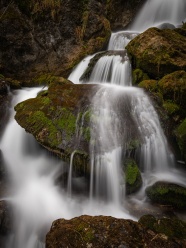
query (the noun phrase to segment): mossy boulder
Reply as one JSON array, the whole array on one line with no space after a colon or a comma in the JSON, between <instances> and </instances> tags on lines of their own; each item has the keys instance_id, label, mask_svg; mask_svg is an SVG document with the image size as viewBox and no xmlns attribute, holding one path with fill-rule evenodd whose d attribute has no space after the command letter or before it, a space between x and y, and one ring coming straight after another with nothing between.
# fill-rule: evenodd
<instances>
[{"instance_id":1,"label":"mossy boulder","mask_svg":"<svg viewBox=\"0 0 186 248\"><path fill-rule=\"evenodd\" d=\"M157 28L151 28L136 37L128 44L126 48L131 58L132 64L134 69L137 68L148 74L149 77L153 79L161 78L162 77L177 70L186 70L186 37L175 30L167 29L161 30Z\"/></svg>"},{"instance_id":2,"label":"mossy boulder","mask_svg":"<svg viewBox=\"0 0 186 248\"><path fill-rule=\"evenodd\" d=\"M186 209L186 188L182 186L173 183L165 182L156 182L156 183L146 189L146 193L150 200L155 203L159 203L158 204L170 206L177 209Z\"/></svg>"},{"instance_id":3,"label":"mossy boulder","mask_svg":"<svg viewBox=\"0 0 186 248\"><path fill-rule=\"evenodd\" d=\"M162 248L185 247L186 243L184 239L173 237L170 238L164 234L148 229L140 223L130 220L121 219L108 216L88 216L84 215L69 220L61 219L54 221L49 232L46 237L46 248L57 248L61 247L78 248L85 247L89 248L93 247L96 248L115 247L120 248L129 247L133 248L137 247L140 248L144 247L157 248L161 247ZM172 235L177 234L175 231Z\"/></svg>"},{"instance_id":4,"label":"mossy boulder","mask_svg":"<svg viewBox=\"0 0 186 248\"><path fill-rule=\"evenodd\" d=\"M140 171L135 161L136 160L130 159L126 159L124 163L125 180L126 184L126 194L130 194L135 192L139 190L142 185L142 179Z\"/></svg>"},{"instance_id":5,"label":"mossy boulder","mask_svg":"<svg viewBox=\"0 0 186 248\"><path fill-rule=\"evenodd\" d=\"M179 239L186 239L186 222L183 221L175 217L171 218L166 217L162 218L156 218L152 215L145 215L141 217L138 222L144 226L145 228L150 229L158 233L162 233L171 238L175 237Z\"/></svg>"},{"instance_id":6,"label":"mossy boulder","mask_svg":"<svg viewBox=\"0 0 186 248\"><path fill-rule=\"evenodd\" d=\"M138 85L141 81L148 80L149 78L149 76L140 69L135 69L134 71L133 69L132 75L132 79L133 85Z\"/></svg>"},{"instance_id":7,"label":"mossy boulder","mask_svg":"<svg viewBox=\"0 0 186 248\"><path fill-rule=\"evenodd\" d=\"M157 80L147 79L149 80L144 80L139 83L138 86L145 89L150 92L157 92L158 90L158 82Z\"/></svg>"},{"instance_id":8,"label":"mossy boulder","mask_svg":"<svg viewBox=\"0 0 186 248\"><path fill-rule=\"evenodd\" d=\"M50 83L48 90L39 93L37 97L20 103L15 107L16 113L15 118L19 124L34 136L39 143L51 151L63 158L64 160L69 161L71 153L76 149L76 153L78 164L84 163L81 160L85 160L88 164L89 143L90 135L88 135L89 122L89 118L84 118L90 107L90 101L91 97L99 86L93 85L76 85L65 79L59 78L61 80Z\"/></svg>"},{"instance_id":9,"label":"mossy boulder","mask_svg":"<svg viewBox=\"0 0 186 248\"><path fill-rule=\"evenodd\" d=\"M167 100L171 101L171 102L180 106L180 111L182 111L182 115L186 116L186 107L185 109L186 103L186 72L182 70L180 71L176 71L163 77L158 83L159 90L163 96L164 99Z\"/></svg>"},{"instance_id":10,"label":"mossy boulder","mask_svg":"<svg viewBox=\"0 0 186 248\"><path fill-rule=\"evenodd\" d=\"M176 134L177 141L179 145L180 149L182 153L183 158L185 161L186 163L186 119L184 119L184 121L179 125L175 131L175 136Z\"/></svg>"}]
</instances>

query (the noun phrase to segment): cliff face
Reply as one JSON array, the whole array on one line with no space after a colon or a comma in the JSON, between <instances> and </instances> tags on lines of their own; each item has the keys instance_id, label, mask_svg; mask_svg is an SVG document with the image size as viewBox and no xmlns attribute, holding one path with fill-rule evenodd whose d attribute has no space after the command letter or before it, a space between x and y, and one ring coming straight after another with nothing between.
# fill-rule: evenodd
<instances>
[{"instance_id":1,"label":"cliff face","mask_svg":"<svg viewBox=\"0 0 186 248\"><path fill-rule=\"evenodd\" d=\"M98 1L92 0L80 1L70 0L66 1L62 0L35 1L31 0L25 2L18 0L10 1L0 0L0 30L1 28L0 41L1 45L0 52L0 73L12 77L23 80L46 73L51 73L57 75L61 75L66 77L75 64L87 54L93 53L102 49L107 42L111 32L110 23L112 21L112 28L124 27L129 23L137 8L145 0L127 1L111 1L102 0Z\"/></svg>"}]
</instances>

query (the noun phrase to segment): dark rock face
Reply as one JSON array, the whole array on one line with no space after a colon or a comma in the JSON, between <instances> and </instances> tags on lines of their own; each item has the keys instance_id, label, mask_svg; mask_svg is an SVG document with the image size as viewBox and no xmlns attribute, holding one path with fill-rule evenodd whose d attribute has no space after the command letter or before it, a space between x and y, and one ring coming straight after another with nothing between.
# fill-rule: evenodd
<instances>
[{"instance_id":1,"label":"dark rock face","mask_svg":"<svg viewBox=\"0 0 186 248\"><path fill-rule=\"evenodd\" d=\"M176 238L170 238L161 232L162 233L158 233L147 228L138 223L131 220L117 219L112 217L100 216L95 217L87 216L79 216L81 217L74 218L70 220L61 219L54 221L50 230L46 237L46 248L50 248L67 247L71 248L90 247L98 248L109 247L116 247L121 248L128 247L133 248L137 247L160 248L168 248L185 247L186 243L184 240L179 240Z\"/></svg>"},{"instance_id":2,"label":"dark rock face","mask_svg":"<svg viewBox=\"0 0 186 248\"><path fill-rule=\"evenodd\" d=\"M0 78L0 137L2 134L2 132L5 125L5 123L8 117L8 105L9 101L8 96L8 84L4 78Z\"/></svg>"},{"instance_id":3,"label":"dark rock face","mask_svg":"<svg viewBox=\"0 0 186 248\"><path fill-rule=\"evenodd\" d=\"M0 201L0 248L6 247L5 246L8 236L12 231L12 212L11 208L7 202L5 201Z\"/></svg>"},{"instance_id":4,"label":"dark rock face","mask_svg":"<svg viewBox=\"0 0 186 248\"><path fill-rule=\"evenodd\" d=\"M131 18L142 1L128 1L124 5L122 1L97 1L93 0L81 1L70 0L66 1L55 1L55 4L52 4L53 1L45 3L42 1L36 1L30 0L26 2L18 0L9 2L1 0L0 5L0 27L1 31L0 40L1 45L0 52L0 72L6 76L28 80L28 78L37 76L46 73L51 73L55 75L62 75L66 77L70 71L86 54L90 54L95 52L101 50L108 40L110 33L110 21L115 21L116 12L112 10L117 8L117 16L123 17L127 13L125 20L121 18L117 19L117 22L122 22L121 26L126 26L131 20Z\"/></svg>"}]
</instances>

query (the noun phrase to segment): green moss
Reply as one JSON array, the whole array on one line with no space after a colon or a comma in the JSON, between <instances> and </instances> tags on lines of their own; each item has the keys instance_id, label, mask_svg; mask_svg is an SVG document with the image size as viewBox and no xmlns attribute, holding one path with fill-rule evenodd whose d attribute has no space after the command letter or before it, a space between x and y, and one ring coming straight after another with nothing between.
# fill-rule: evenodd
<instances>
[{"instance_id":1,"label":"green moss","mask_svg":"<svg viewBox=\"0 0 186 248\"><path fill-rule=\"evenodd\" d=\"M185 161L186 163L186 119L184 119L184 120L177 128L175 132L178 143L179 146L182 153L183 158Z\"/></svg>"},{"instance_id":2,"label":"green moss","mask_svg":"<svg viewBox=\"0 0 186 248\"><path fill-rule=\"evenodd\" d=\"M137 149L140 145L140 141L138 139L134 139L130 141L127 145L127 150L132 150Z\"/></svg>"},{"instance_id":3,"label":"green moss","mask_svg":"<svg viewBox=\"0 0 186 248\"><path fill-rule=\"evenodd\" d=\"M182 28L185 29L186 29L186 22L183 22Z\"/></svg>"},{"instance_id":4,"label":"green moss","mask_svg":"<svg viewBox=\"0 0 186 248\"><path fill-rule=\"evenodd\" d=\"M60 115L59 116L54 122L56 126L60 129L62 129L66 133L68 141L75 133L76 127L76 118L68 109L64 108L63 107L60 111Z\"/></svg>"},{"instance_id":5,"label":"green moss","mask_svg":"<svg viewBox=\"0 0 186 248\"><path fill-rule=\"evenodd\" d=\"M133 69L132 76L132 80L134 85L136 85L140 83L140 82L145 80L149 80L149 79L148 75L141 70L139 69L135 69L134 71Z\"/></svg>"},{"instance_id":6,"label":"green moss","mask_svg":"<svg viewBox=\"0 0 186 248\"><path fill-rule=\"evenodd\" d=\"M169 219L171 218L164 218L166 217L159 219L160 218L156 219L154 216L150 215L144 215L139 219L139 223L143 225L145 228L150 229L158 233L162 233L171 238L175 238L184 239L186 238L186 224L185 222L178 219L179 218L175 218Z\"/></svg>"},{"instance_id":7,"label":"green moss","mask_svg":"<svg viewBox=\"0 0 186 248\"><path fill-rule=\"evenodd\" d=\"M140 172L136 163L133 159L127 159L126 161L125 159L124 166L125 177L126 185L126 193L128 194L136 192L141 186L142 184L142 180Z\"/></svg>"},{"instance_id":8,"label":"green moss","mask_svg":"<svg viewBox=\"0 0 186 248\"><path fill-rule=\"evenodd\" d=\"M141 82L140 82L138 86L147 90L150 92L156 92L158 89L158 82L155 80L145 80Z\"/></svg>"},{"instance_id":9,"label":"green moss","mask_svg":"<svg viewBox=\"0 0 186 248\"><path fill-rule=\"evenodd\" d=\"M86 141L89 142L91 138L91 132L89 127L87 127L83 129L83 135Z\"/></svg>"},{"instance_id":10,"label":"green moss","mask_svg":"<svg viewBox=\"0 0 186 248\"><path fill-rule=\"evenodd\" d=\"M21 87L21 82L17 80L15 80L11 78L6 78L6 82L8 82L8 83L12 89L20 89Z\"/></svg>"},{"instance_id":11,"label":"green moss","mask_svg":"<svg viewBox=\"0 0 186 248\"><path fill-rule=\"evenodd\" d=\"M184 71L177 71L163 77L158 83L159 89L162 93L165 99L168 99L179 105L184 106L185 106L186 102L186 72Z\"/></svg>"},{"instance_id":12,"label":"green moss","mask_svg":"<svg viewBox=\"0 0 186 248\"><path fill-rule=\"evenodd\" d=\"M180 110L180 107L176 104L169 101L165 101L163 104L163 106L169 115L170 115L174 114Z\"/></svg>"},{"instance_id":13,"label":"green moss","mask_svg":"<svg viewBox=\"0 0 186 248\"><path fill-rule=\"evenodd\" d=\"M81 236L85 242L89 242L88 243L93 241L94 237L94 231L89 225L85 223L82 223L78 225L76 229L76 231L80 233L81 235Z\"/></svg>"},{"instance_id":14,"label":"green moss","mask_svg":"<svg viewBox=\"0 0 186 248\"><path fill-rule=\"evenodd\" d=\"M50 83L58 81L59 77L53 76L55 75L47 74L44 74L40 75L40 76L33 79L32 84L35 85L49 85Z\"/></svg>"},{"instance_id":15,"label":"green moss","mask_svg":"<svg viewBox=\"0 0 186 248\"><path fill-rule=\"evenodd\" d=\"M61 138L59 135L59 133L55 126L50 119L46 117L44 113L41 111L36 111L28 118L27 123L32 126L33 131L33 135L35 132L37 138L44 143L50 143L51 148L52 147L55 147L60 144L61 140Z\"/></svg>"},{"instance_id":16,"label":"green moss","mask_svg":"<svg viewBox=\"0 0 186 248\"><path fill-rule=\"evenodd\" d=\"M175 184L163 182L158 182L153 185L147 188L146 191L147 196L154 202L167 205L170 205L176 208L183 209L185 209L186 207L186 188L183 187Z\"/></svg>"}]
</instances>

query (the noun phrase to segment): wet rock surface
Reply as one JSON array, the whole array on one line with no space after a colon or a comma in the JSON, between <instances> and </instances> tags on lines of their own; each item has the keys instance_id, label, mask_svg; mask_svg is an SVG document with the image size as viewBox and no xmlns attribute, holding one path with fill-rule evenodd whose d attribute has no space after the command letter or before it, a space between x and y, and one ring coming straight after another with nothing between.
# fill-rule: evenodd
<instances>
[{"instance_id":1,"label":"wet rock surface","mask_svg":"<svg viewBox=\"0 0 186 248\"><path fill-rule=\"evenodd\" d=\"M141 69L151 77L155 79L160 78L168 74L177 70L186 70L186 36L182 34L176 29L170 30L172 29L167 29L161 30L157 28L150 28L132 40L126 47L129 54L132 58L132 62L133 68L137 68Z\"/></svg>"},{"instance_id":2,"label":"wet rock surface","mask_svg":"<svg viewBox=\"0 0 186 248\"><path fill-rule=\"evenodd\" d=\"M131 220L117 219L113 217L105 216L97 216L93 217L84 215L84 216L77 217L70 220L61 219L54 221L50 230L46 237L46 248L70 247L76 248L83 247L92 247L96 248L109 247L116 247L120 248L127 247L133 248L137 247L160 248L158 247L167 248L185 247L186 243L185 240L179 239L175 237L169 237L164 233L163 229L159 232L150 229L147 225L145 227L144 221L141 221L142 224Z\"/></svg>"}]
</instances>

